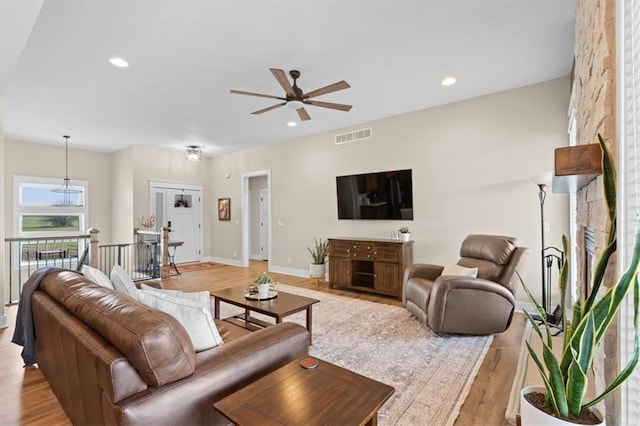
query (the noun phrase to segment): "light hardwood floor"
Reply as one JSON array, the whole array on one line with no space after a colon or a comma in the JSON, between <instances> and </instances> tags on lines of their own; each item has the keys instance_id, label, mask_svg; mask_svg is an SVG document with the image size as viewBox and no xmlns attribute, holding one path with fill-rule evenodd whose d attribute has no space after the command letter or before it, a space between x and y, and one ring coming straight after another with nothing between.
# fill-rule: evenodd
<instances>
[{"instance_id":1,"label":"light hardwood floor","mask_svg":"<svg viewBox=\"0 0 640 426\"><path fill-rule=\"evenodd\" d=\"M71 425L39 370L35 367L23 368L20 356L21 348L11 343L17 307L13 306L7 308L9 328L0 330L0 425ZM510 328L504 333L496 335L455 424L457 426L479 425L486 426L499 426L508 425L504 418L508 397L516 366L524 327L524 317L517 313ZM211 290L246 284L259 273L266 270L267 266L266 262L252 261L250 267L244 268L229 266L221 266L211 269L191 271L163 281L163 288L191 291ZM315 280L278 274L270 274L282 283L397 306L402 306L398 300L359 293L329 289L322 281L318 287Z\"/></svg>"}]
</instances>

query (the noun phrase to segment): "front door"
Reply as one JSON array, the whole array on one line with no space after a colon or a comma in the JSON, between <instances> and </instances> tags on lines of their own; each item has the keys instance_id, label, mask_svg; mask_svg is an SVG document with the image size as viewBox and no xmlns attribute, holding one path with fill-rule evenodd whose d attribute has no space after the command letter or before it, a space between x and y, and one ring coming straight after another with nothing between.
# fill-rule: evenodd
<instances>
[{"instance_id":1,"label":"front door","mask_svg":"<svg viewBox=\"0 0 640 426\"><path fill-rule=\"evenodd\" d=\"M180 184L175 184L173 188L151 187L150 191L152 211L156 214L159 230L164 226L168 226L171 231L169 235L170 241L183 242L182 246L168 249L170 254L175 254L174 263L201 261L201 240L202 236L201 219L201 190L188 188L178 188Z\"/></svg>"}]
</instances>

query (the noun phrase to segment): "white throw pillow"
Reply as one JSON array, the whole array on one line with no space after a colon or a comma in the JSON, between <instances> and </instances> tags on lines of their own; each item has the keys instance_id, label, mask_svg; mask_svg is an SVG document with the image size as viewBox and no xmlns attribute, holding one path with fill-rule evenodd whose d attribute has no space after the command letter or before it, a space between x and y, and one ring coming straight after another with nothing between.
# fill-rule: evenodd
<instances>
[{"instance_id":1,"label":"white throw pillow","mask_svg":"<svg viewBox=\"0 0 640 426\"><path fill-rule=\"evenodd\" d=\"M478 268L469 268L461 266L457 264L450 264L445 266L441 274L441 275L456 276L460 276L471 277L476 278L478 273Z\"/></svg>"},{"instance_id":2,"label":"white throw pillow","mask_svg":"<svg viewBox=\"0 0 640 426\"><path fill-rule=\"evenodd\" d=\"M149 291L167 295L169 296L176 297L191 301L196 303L200 306L207 310L211 313L211 296L208 291L192 292L184 292L179 290L159 289L145 284L141 284L139 292L144 291Z\"/></svg>"},{"instance_id":3,"label":"white throw pillow","mask_svg":"<svg viewBox=\"0 0 640 426\"><path fill-rule=\"evenodd\" d=\"M189 335L195 350L197 352L212 348L221 345L223 341L216 327L209 310L204 308L195 302L188 300L153 291L145 291L139 292L140 302L164 312L174 317L185 329Z\"/></svg>"},{"instance_id":4,"label":"white throw pillow","mask_svg":"<svg viewBox=\"0 0 640 426\"><path fill-rule=\"evenodd\" d=\"M111 271L110 276L112 282L115 290L122 292L130 296L136 300L139 300L138 295L137 289L133 281L129 276L125 270L119 265L114 265Z\"/></svg>"},{"instance_id":5,"label":"white throw pillow","mask_svg":"<svg viewBox=\"0 0 640 426\"><path fill-rule=\"evenodd\" d=\"M83 265L81 269L81 273L87 278L92 281L96 284L107 288L114 289L114 287L108 276L101 271L95 268L91 267L87 265Z\"/></svg>"}]
</instances>

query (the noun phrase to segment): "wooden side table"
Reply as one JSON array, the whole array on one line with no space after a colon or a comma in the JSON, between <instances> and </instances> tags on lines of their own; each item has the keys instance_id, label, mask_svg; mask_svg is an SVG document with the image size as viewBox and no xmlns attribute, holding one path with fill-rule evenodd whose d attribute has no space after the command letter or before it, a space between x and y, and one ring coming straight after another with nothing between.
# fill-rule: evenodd
<instances>
[{"instance_id":1,"label":"wooden side table","mask_svg":"<svg viewBox=\"0 0 640 426\"><path fill-rule=\"evenodd\" d=\"M300 362L304 357L292 362L269 374L215 403L214 408L237 425L324 425L328 424L343 425L377 425L377 412L395 391L392 387L319 359L316 369L305 369L300 366Z\"/></svg>"}]
</instances>

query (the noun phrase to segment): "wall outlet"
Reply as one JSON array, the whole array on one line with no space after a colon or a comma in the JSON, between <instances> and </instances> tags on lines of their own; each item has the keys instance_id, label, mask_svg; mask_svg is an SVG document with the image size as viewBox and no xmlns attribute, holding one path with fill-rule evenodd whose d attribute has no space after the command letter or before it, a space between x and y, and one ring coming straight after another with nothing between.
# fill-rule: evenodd
<instances>
[{"instance_id":1,"label":"wall outlet","mask_svg":"<svg viewBox=\"0 0 640 426\"><path fill-rule=\"evenodd\" d=\"M237 252L235 251L233 251L233 258L236 258L237 256Z\"/></svg>"},{"instance_id":2,"label":"wall outlet","mask_svg":"<svg viewBox=\"0 0 640 426\"><path fill-rule=\"evenodd\" d=\"M283 219L279 219L277 223L279 227L280 226L284 226L285 222Z\"/></svg>"},{"instance_id":3,"label":"wall outlet","mask_svg":"<svg viewBox=\"0 0 640 426\"><path fill-rule=\"evenodd\" d=\"M287 258L287 264L291 264L291 258Z\"/></svg>"}]
</instances>

